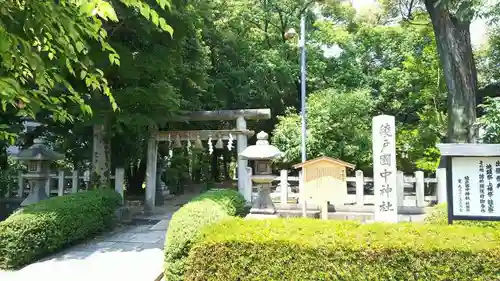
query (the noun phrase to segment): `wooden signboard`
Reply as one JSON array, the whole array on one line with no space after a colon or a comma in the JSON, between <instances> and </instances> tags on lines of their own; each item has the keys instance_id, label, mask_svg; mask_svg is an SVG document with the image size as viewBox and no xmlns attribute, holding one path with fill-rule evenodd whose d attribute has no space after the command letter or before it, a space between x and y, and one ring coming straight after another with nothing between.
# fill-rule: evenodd
<instances>
[{"instance_id":1,"label":"wooden signboard","mask_svg":"<svg viewBox=\"0 0 500 281\"><path fill-rule=\"evenodd\" d=\"M295 165L294 168L302 168L303 186L299 192L299 197L301 202L306 201L308 205L321 206L325 200L326 201L333 205L344 205L346 200L347 194L346 169L349 168L353 169L355 166L349 163L336 159L324 156Z\"/></svg>"},{"instance_id":2,"label":"wooden signboard","mask_svg":"<svg viewBox=\"0 0 500 281\"><path fill-rule=\"evenodd\" d=\"M441 155L445 157L447 173L448 223L452 224L454 220L477 220L500 221L500 145L496 144L439 144L438 147L441 151Z\"/></svg>"}]
</instances>

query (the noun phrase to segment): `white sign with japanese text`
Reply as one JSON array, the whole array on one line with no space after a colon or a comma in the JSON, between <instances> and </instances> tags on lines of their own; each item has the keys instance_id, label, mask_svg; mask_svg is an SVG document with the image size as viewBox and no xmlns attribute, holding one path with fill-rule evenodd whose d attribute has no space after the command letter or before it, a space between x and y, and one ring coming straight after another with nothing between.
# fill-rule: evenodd
<instances>
[{"instance_id":1,"label":"white sign with japanese text","mask_svg":"<svg viewBox=\"0 0 500 281\"><path fill-rule=\"evenodd\" d=\"M500 157L453 157L452 162L453 214L456 216L474 216L495 217L500 216Z\"/></svg>"},{"instance_id":2,"label":"white sign with japanese text","mask_svg":"<svg viewBox=\"0 0 500 281\"><path fill-rule=\"evenodd\" d=\"M396 178L397 169L396 164L396 152L395 148L396 142L395 136L396 132L395 127L395 120L394 116L380 115L373 118L372 129L373 155L374 164L373 169L375 204L374 221L398 222L397 205Z\"/></svg>"}]
</instances>

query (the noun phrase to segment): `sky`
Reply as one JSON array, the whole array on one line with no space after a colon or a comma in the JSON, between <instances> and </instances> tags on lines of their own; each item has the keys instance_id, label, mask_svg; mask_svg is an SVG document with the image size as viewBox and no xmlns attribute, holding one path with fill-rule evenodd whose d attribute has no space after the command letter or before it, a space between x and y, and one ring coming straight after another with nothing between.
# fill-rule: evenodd
<instances>
[{"instance_id":1,"label":"sky","mask_svg":"<svg viewBox=\"0 0 500 281\"><path fill-rule=\"evenodd\" d=\"M479 19L472 22L470 30L471 30L471 40L474 47L477 48L486 43L487 41L487 25L484 19ZM376 4L376 0L350 0L354 8L358 10L368 6ZM496 2L496 0L488 0L488 2Z\"/></svg>"}]
</instances>

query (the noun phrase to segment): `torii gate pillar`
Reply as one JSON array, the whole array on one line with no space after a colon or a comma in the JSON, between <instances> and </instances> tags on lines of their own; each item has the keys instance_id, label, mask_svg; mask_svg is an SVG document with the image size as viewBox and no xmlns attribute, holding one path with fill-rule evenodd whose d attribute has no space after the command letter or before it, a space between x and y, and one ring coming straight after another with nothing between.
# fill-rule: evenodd
<instances>
[{"instance_id":1,"label":"torii gate pillar","mask_svg":"<svg viewBox=\"0 0 500 281\"><path fill-rule=\"evenodd\" d=\"M248 180L247 168L248 164L248 160L243 160L240 154L247 146L248 141L247 136L243 135L237 135L237 150L238 156L237 173L238 183L237 181L239 191L244 197L247 202L251 202L252 192L252 186L247 186ZM246 121L243 116L239 116L236 121L236 128L240 130L247 130Z\"/></svg>"},{"instance_id":2,"label":"torii gate pillar","mask_svg":"<svg viewBox=\"0 0 500 281\"><path fill-rule=\"evenodd\" d=\"M147 151L147 158L146 181L145 200L144 205L144 209L145 213L152 213L154 209L155 205L156 185L157 161L157 155L158 147L157 134L155 130L148 140Z\"/></svg>"}]
</instances>

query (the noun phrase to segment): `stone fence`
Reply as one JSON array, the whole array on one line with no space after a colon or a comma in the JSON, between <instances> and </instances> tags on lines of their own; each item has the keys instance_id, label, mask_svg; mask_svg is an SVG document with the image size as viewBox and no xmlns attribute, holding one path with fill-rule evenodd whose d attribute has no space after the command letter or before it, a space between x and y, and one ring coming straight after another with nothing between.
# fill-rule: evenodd
<instances>
[{"instance_id":1,"label":"stone fence","mask_svg":"<svg viewBox=\"0 0 500 281\"><path fill-rule=\"evenodd\" d=\"M413 176L408 176L399 170L397 176L398 206L420 207L424 207L434 202L439 203L446 202L446 169L438 169L436 172L436 177L430 178L425 178L422 171L415 172ZM346 181L348 185L347 190L348 194L345 204L362 206L365 205L372 205L376 202L373 193L373 178L363 176L363 171L357 170L354 177L347 177ZM276 188L271 194L273 201L281 203L294 203L298 202L300 177L288 176L288 170L282 170L279 176L274 180ZM253 198L257 196L256 188L254 185L253 192Z\"/></svg>"},{"instance_id":2,"label":"stone fence","mask_svg":"<svg viewBox=\"0 0 500 281\"><path fill-rule=\"evenodd\" d=\"M55 173L51 173L49 178L46 182L45 189L46 194L50 196L61 196L65 194L74 193L84 190L87 190L89 186L90 176L90 171L68 171L60 170ZM5 198L23 198L27 196L30 190L30 186L23 173L19 172L18 177L18 186L17 190L8 190ZM110 177L116 191L123 195L124 175L124 168L116 168L114 174Z\"/></svg>"}]
</instances>

